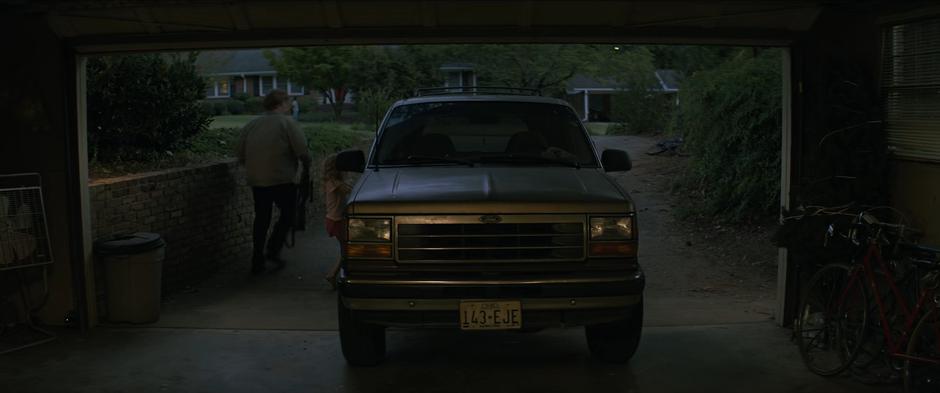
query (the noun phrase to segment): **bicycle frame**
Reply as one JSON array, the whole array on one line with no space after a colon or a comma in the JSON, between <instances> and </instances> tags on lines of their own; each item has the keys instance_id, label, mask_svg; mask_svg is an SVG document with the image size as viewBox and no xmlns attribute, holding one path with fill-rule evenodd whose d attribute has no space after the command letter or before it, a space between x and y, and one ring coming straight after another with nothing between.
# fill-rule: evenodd
<instances>
[{"instance_id":1,"label":"bicycle frame","mask_svg":"<svg viewBox=\"0 0 940 393\"><path fill-rule=\"evenodd\" d=\"M878 309L878 316L881 323L882 333L888 346L888 353L890 357L905 360L911 360L928 363L940 364L940 359L933 359L910 356L904 353L915 325L921 317L928 300L933 303L933 288L922 289L912 310L910 309L907 300L895 283L895 278L882 256L878 245L870 241L860 264L856 264L852 269L848 284L839 299L839 305L843 304L854 285L861 285L866 282L871 290ZM900 337L896 337L891 331L888 319L885 302L880 295L880 290L873 267L873 259L884 273L889 289L894 296L895 302L904 317L904 328L901 332Z\"/></svg>"}]
</instances>

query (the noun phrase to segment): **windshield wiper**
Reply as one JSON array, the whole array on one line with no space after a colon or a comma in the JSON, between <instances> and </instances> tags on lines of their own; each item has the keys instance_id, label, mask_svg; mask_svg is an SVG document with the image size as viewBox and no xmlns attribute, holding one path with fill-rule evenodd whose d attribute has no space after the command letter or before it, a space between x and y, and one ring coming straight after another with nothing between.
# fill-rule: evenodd
<instances>
[{"instance_id":1,"label":"windshield wiper","mask_svg":"<svg viewBox=\"0 0 940 393\"><path fill-rule=\"evenodd\" d=\"M579 162L563 158L557 158L532 155L524 155L506 154L508 155L486 156L477 157L476 161L483 162L532 162L556 164L581 169L581 164Z\"/></svg>"},{"instance_id":2,"label":"windshield wiper","mask_svg":"<svg viewBox=\"0 0 940 393\"><path fill-rule=\"evenodd\" d=\"M415 155L410 155L404 159L391 161L387 161L383 164L397 165L406 164L440 164L438 163L465 165L471 167L474 165L473 162L467 160L437 156Z\"/></svg>"}]
</instances>

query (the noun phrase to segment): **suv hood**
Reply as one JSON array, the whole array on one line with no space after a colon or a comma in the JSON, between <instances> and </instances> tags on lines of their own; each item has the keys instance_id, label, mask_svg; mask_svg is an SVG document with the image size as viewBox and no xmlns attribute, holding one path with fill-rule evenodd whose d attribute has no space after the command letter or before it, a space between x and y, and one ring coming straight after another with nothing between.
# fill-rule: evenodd
<instances>
[{"instance_id":1,"label":"suv hood","mask_svg":"<svg viewBox=\"0 0 940 393\"><path fill-rule=\"evenodd\" d=\"M348 213L356 214L500 213L610 213L621 214L634 211L631 199L617 184L598 168L538 167L480 167L426 166L421 167L383 168L378 171L367 170L360 179L349 198Z\"/></svg>"}]
</instances>

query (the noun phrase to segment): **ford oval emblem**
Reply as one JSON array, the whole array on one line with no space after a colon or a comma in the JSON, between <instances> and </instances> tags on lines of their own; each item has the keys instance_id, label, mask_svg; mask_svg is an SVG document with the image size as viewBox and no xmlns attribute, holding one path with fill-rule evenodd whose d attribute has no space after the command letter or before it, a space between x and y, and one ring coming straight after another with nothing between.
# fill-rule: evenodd
<instances>
[{"instance_id":1,"label":"ford oval emblem","mask_svg":"<svg viewBox=\"0 0 940 393\"><path fill-rule=\"evenodd\" d=\"M497 215L482 215L479 219L482 223L491 224L493 224L500 223L502 220L501 216Z\"/></svg>"}]
</instances>

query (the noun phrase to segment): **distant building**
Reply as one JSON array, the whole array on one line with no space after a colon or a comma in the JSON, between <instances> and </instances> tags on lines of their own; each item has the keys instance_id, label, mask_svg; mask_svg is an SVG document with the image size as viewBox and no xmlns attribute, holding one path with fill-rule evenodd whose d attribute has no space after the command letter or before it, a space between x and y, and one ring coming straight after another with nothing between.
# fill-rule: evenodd
<instances>
[{"instance_id":1,"label":"distant building","mask_svg":"<svg viewBox=\"0 0 940 393\"><path fill-rule=\"evenodd\" d=\"M310 90L285 78L278 78L278 73L265 56L262 49L247 49L245 50L225 50L200 52L196 65L200 73L209 79L206 94L206 99L227 98L240 94L251 96L263 96L274 89L285 90L290 96L299 96L312 95L322 98L322 93ZM346 94L345 103L352 103L351 94Z\"/></svg>"},{"instance_id":2,"label":"distant building","mask_svg":"<svg viewBox=\"0 0 940 393\"><path fill-rule=\"evenodd\" d=\"M612 95L623 89L615 82L610 80L596 79L579 74L570 79L567 84L567 96L568 100L582 119L582 121L609 121L612 107ZM654 74L659 85L651 92L668 95L673 97L678 106L679 75L673 70L655 70Z\"/></svg>"},{"instance_id":3,"label":"distant building","mask_svg":"<svg viewBox=\"0 0 940 393\"><path fill-rule=\"evenodd\" d=\"M443 87L473 87L477 86L477 79L473 64L468 63L445 63L440 66L439 69L444 76L444 83Z\"/></svg>"}]
</instances>

